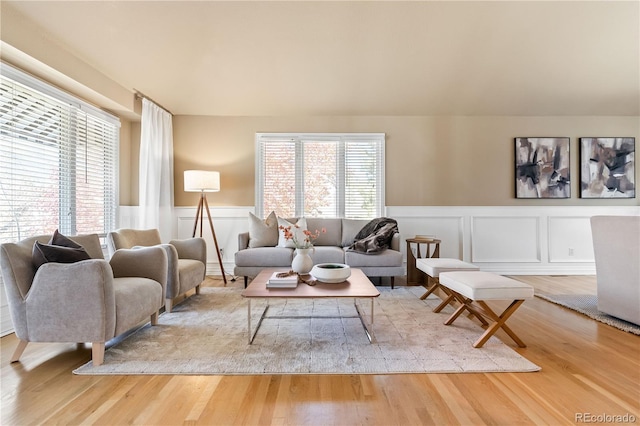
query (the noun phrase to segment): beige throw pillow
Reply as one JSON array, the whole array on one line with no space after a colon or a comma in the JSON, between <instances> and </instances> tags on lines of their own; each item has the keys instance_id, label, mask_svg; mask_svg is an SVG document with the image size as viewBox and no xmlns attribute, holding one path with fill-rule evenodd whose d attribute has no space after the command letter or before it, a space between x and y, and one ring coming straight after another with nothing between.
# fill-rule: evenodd
<instances>
[{"instance_id":1,"label":"beige throw pillow","mask_svg":"<svg viewBox=\"0 0 640 426\"><path fill-rule=\"evenodd\" d=\"M264 247L275 247L278 243L278 222L276 214L272 211L264 221L250 212L249 215L249 248Z\"/></svg>"},{"instance_id":2,"label":"beige throw pillow","mask_svg":"<svg viewBox=\"0 0 640 426\"><path fill-rule=\"evenodd\" d=\"M307 230L307 224L305 218L300 218L295 224L291 223L285 219L279 217L277 218L278 224L278 247L296 248L293 240L286 240L284 236L284 231L279 227L291 227L290 232L294 235L295 239L301 243L302 243L306 237L303 232Z\"/></svg>"}]
</instances>

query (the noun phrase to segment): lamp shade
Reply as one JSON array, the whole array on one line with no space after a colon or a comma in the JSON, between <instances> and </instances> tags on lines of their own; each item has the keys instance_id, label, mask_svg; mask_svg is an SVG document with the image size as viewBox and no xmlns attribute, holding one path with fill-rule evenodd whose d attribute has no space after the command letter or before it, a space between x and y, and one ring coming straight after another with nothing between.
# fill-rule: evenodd
<instances>
[{"instance_id":1,"label":"lamp shade","mask_svg":"<svg viewBox=\"0 0 640 426\"><path fill-rule=\"evenodd\" d=\"M215 171L191 170L184 171L184 192L218 192L220 189L220 176L219 172Z\"/></svg>"}]
</instances>

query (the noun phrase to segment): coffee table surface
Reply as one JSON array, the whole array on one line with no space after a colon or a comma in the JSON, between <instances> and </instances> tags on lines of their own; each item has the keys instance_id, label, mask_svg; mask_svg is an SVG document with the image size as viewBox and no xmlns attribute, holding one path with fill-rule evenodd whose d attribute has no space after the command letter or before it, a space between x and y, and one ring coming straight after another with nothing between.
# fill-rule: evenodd
<instances>
[{"instance_id":1,"label":"coffee table surface","mask_svg":"<svg viewBox=\"0 0 640 426\"><path fill-rule=\"evenodd\" d=\"M273 272L279 271L286 272L286 269L266 269L260 272L251 282L246 289L242 292L242 296L246 298L268 298L272 297L277 298L339 298L343 297L358 298L366 298L377 297L381 294L365 274L359 269L351 268L351 275L345 282L333 284L317 282L313 287L305 283L299 283L296 288L273 288L267 289L266 285Z\"/></svg>"}]
</instances>

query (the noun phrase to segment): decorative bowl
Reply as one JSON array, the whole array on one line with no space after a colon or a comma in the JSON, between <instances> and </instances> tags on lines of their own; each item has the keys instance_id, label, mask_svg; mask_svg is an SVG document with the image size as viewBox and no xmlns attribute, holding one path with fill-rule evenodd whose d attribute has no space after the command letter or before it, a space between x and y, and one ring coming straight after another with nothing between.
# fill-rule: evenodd
<instances>
[{"instance_id":1,"label":"decorative bowl","mask_svg":"<svg viewBox=\"0 0 640 426\"><path fill-rule=\"evenodd\" d=\"M313 278L322 283L338 283L343 282L350 277L351 273L350 266L345 264L331 263L322 263L314 265L310 273Z\"/></svg>"}]
</instances>

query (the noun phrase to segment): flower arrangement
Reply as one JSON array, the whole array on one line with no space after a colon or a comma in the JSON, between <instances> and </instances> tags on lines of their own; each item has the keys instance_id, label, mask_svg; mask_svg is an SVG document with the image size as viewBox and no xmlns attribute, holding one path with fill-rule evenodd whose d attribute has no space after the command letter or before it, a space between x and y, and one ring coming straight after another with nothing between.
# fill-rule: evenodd
<instances>
[{"instance_id":1,"label":"flower arrangement","mask_svg":"<svg viewBox=\"0 0 640 426\"><path fill-rule=\"evenodd\" d=\"M326 228L313 232L306 229L302 230L302 234L303 238L301 238L300 232L295 232L297 231L291 229L293 226L285 226L278 226L283 231L285 240L291 240L294 244L296 249L308 249L313 247L313 241L319 237L320 233L326 233ZM301 228L297 225L293 225L297 229Z\"/></svg>"}]
</instances>

